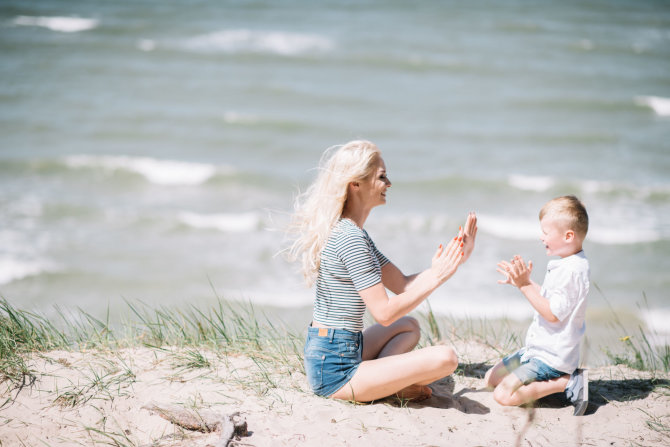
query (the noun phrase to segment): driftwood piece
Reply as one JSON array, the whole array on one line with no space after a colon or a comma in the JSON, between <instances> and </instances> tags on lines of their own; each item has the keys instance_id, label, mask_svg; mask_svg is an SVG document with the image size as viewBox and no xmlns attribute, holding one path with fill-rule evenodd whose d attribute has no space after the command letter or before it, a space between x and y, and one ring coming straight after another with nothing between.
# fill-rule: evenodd
<instances>
[{"instance_id":1,"label":"driftwood piece","mask_svg":"<svg viewBox=\"0 0 670 447\"><path fill-rule=\"evenodd\" d=\"M186 409L178 406L161 404L151 402L141 407L155 413L174 424L189 430L198 431L206 433L220 431L220 438L215 447L227 447L230 441L236 436L248 436L247 423L237 412L230 415L205 410L199 411Z\"/></svg>"}]
</instances>

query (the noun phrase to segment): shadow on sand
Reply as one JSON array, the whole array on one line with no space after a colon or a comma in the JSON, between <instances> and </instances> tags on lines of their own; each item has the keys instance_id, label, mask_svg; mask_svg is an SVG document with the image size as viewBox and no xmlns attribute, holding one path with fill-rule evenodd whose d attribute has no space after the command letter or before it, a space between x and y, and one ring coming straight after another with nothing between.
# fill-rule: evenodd
<instances>
[{"instance_id":1,"label":"shadow on sand","mask_svg":"<svg viewBox=\"0 0 670 447\"><path fill-rule=\"evenodd\" d=\"M467 414L486 414L490 413L490 409L481 403L463 396L464 393L474 391L470 389L465 388L454 394L455 384L453 377L449 376L429 384L433 392L431 397L427 399L419 401L404 401L396 397L390 397L382 400L386 403L397 406L401 406L405 405L411 408L418 408L427 407L448 409L453 408Z\"/></svg>"},{"instance_id":2,"label":"shadow on sand","mask_svg":"<svg viewBox=\"0 0 670 447\"><path fill-rule=\"evenodd\" d=\"M653 378L651 379L625 379L619 380L593 379L589 381L589 405L585 415L593 414L601 407L613 401L623 402L644 399L657 387L670 387L670 380ZM494 365L483 363L472 363L468 364L460 364L456 372L468 377L483 379L486 371ZM571 405L563 393L557 393L541 399L534 405L539 408L562 408Z\"/></svg>"},{"instance_id":3,"label":"shadow on sand","mask_svg":"<svg viewBox=\"0 0 670 447\"><path fill-rule=\"evenodd\" d=\"M625 402L644 399L658 387L670 387L670 381L666 379L628 379L616 380L597 379L589 381L589 403L585 415L594 414L601 407L613 402ZM563 393L559 393L542 398L535 406L542 408L560 408L571 405Z\"/></svg>"}]
</instances>

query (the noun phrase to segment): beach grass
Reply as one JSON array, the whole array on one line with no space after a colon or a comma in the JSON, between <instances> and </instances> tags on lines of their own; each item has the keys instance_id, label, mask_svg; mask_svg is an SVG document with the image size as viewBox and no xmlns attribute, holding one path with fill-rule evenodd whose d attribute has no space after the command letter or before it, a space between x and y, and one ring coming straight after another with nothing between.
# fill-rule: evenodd
<instances>
[{"instance_id":1,"label":"beach grass","mask_svg":"<svg viewBox=\"0 0 670 447\"><path fill-rule=\"evenodd\" d=\"M173 364L176 369L207 369L212 365L204 351L212 352L224 357L230 354L247 356L257 364L260 376L265 378L266 386L274 387L266 368L304 371L301 360L303 336L287 326L261 313L250 303L233 303L217 297L215 304L205 310L192 305L181 308L151 307L143 303L126 301L128 311L124 321L112 326L108 311L102 320L80 309L69 313L57 307L58 321L52 321L36 313L18 309L4 299L0 299L0 381L8 381L18 388L34 381L35 372L29 370L25 358L26 354L57 350L82 350L87 349L110 350L136 346L163 349L167 347L174 349ZM526 325L507 320L463 319L436 317L428 305L428 311L418 315L425 323L420 346L467 340L474 340L490 347L502 356L521 346ZM636 334L610 337L615 342L601 347L613 364L623 364L642 371L670 371L670 348L667 344L658 346L651 343L652 334L640 326ZM111 367L106 371L91 373L91 390L108 380L119 380L119 373L111 373ZM613 333L625 333L624 324L612 310ZM63 402L85 398L85 396L64 395ZM114 367L126 371L126 379L130 378L129 367Z\"/></svg>"},{"instance_id":2,"label":"beach grass","mask_svg":"<svg viewBox=\"0 0 670 447\"><path fill-rule=\"evenodd\" d=\"M278 318L268 316L249 303L235 303L218 298L208 308L189 305L178 308L152 307L144 303L126 301L126 311L118 322L111 319L109 311L100 319L78 309L73 312L57 309L55 318L49 319L37 313L19 309L0 297L0 382L5 390L0 409L11 404L23 388L36 386L50 373L31 369L37 357L77 373L72 378L52 377L58 384L51 400L52 405L64 409L92 408L131 395L138 371L133 359L133 348L149 348L156 364L166 362L168 374L160 380L183 382L199 378L215 383L227 381L247 393L281 402L287 389L310 393L304 383L302 356L303 335L282 323ZM420 347L443 343L461 346L471 342L487 346L490 358L470 363L466 352L455 374L463 378L479 378L498 358L521 346L527 323L506 320L462 319L438 317L428 308L428 312L416 314L423 330ZM668 346L657 346L651 343L652 335L639 326L639 335L624 340L614 337L613 346L600 347L611 354L611 361L646 372L649 386L665 394L670 393L666 380L654 380L668 372ZM91 438L102 444L130 446L139 445L136 438L126 433L103 413L97 425L83 427ZM650 412L646 418L648 428L666 439L670 431L667 418ZM184 395L182 407L198 409L203 403L203 396ZM623 324L614 319L614 334L622 332ZM222 395L222 401L240 403L239 399ZM402 408L408 405L408 401L399 400L393 404ZM86 352L86 356L67 356L68 352ZM174 432L169 436L188 437L188 433ZM225 378L218 374L222 364L227 372ZM245 359L243 365L231 359Z\"/></svg>"},{"instance_id":3,"label":"beach grass","mask_svg":"<svg viewBox=\"0 0 670 447\"><path fill-rule=\"evenodd\" d=\"M641 371L670 371L670 345L666 342L657 343L651 341L661 339L658 333L639 324L632 330L623 322L620 316L611 305L605 294L595 282L594 287L603 298L609 308L609 320L614 333L620 335L614 337L617 341L601 347L610 362L616 365L622 364ZM643 291L641 302L636 303L640 310L648 310L648 304L646 296Z\"/></svg>"},{"instance_id":4,"label":"beach grass","mask_svg":"<svg viewBox=\"0 0 670 447\"><path fill-rule=\"evenodd\" d=\"M263 315L257 314L253 305L233 303L218 299L215 306L205 310L190 305L183 309L151 308L145 304L127 302L129 319L112 327L108 312L105 319L98 319L80 309L75 314L58 309L59 321L53 322L38 314L16 308L5 299L0 299L0 382L7 382L11 387L20 388L33 383L39 373L28 368L27 356L53 350L75 351L80 350L100 350L112 359L85 371L83 381L60 389L56 403L62 406L77 406L93 398L106 398L113 390L118 395L134 379L132 368L113 355L116 350L140 346L170 351L172 365L177 373L211 368L212 363L208 357L208 352L224 358L228 355L245 355L255 363L257 372L256 377L237 378L258 393L264 393L277 386L274 373L280 371L303 371L301 359L302 338L284 326L273 322Z\"/></svg>"}]
</instances>

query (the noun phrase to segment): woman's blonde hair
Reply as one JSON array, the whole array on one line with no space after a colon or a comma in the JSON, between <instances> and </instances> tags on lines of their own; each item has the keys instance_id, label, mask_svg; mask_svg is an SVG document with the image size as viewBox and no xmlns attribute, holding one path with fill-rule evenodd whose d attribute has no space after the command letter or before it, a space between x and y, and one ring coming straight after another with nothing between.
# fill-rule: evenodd
<instances>
[{"instance_id":1,"label":"woman's blonde hair","mask_svg":"<svg viewBox=\"0 0 670 447\"><path fill-rule=\"evenodd\" d=\"M374 172L375 167L381 156L381 152L374 143L363 140L355 140L340 146L334 146L325 151L320 160L317 177L307 190L296 197L295 208L288 231L289 235L295 238L288 250L288 257L292 262L300 258L303 275L309 287L314 283L320 266L320 256L333 227L341 216L347 199L349 183L368 179Z\"/></svg>"}]
</instances>

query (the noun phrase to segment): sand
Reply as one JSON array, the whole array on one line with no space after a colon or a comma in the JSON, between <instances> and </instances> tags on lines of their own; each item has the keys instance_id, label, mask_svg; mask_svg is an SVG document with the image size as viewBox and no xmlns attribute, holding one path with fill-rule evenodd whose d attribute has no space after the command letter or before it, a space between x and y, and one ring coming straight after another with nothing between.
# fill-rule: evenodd
<instances>
[{"instance_id":1,"label":"sand","mask_svg":"<svg viewBox=\"0 0 670 447\"><path fill-rule=\"evenodd\" d=\"M32 355L29 365L37 374L37 381L20 389L10 388L8 382L0 385L0 443L2 447L24 446L107 445L130 446L216 446L220 434L186 430L167 421L145 407L150 402L224 415L238 412L247 421L249 434L230 445L273 446L509 446L591 446L670 445L670 381L667 374L636 371L623 366L610 366L590 369L591 401L585 417L574 417L570 406L557 396L546 399L533 408L503 408L493 400L492 393L483 389L483 373L498 355L495 351L475 342L461 342L454 347L460 355L461 367L456 374L432 384L433 397L420 402L408 402L390 398L370 404L358 405L316 397L309 390L297 357L277 366L263 358L175 348L146 348L77 352L54 351Z\"/></svg>"}]
</instances>

